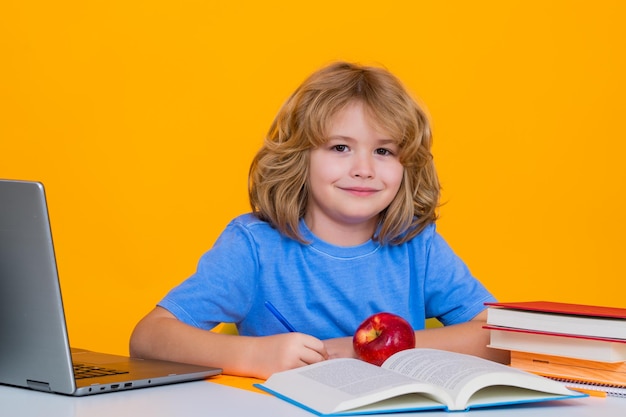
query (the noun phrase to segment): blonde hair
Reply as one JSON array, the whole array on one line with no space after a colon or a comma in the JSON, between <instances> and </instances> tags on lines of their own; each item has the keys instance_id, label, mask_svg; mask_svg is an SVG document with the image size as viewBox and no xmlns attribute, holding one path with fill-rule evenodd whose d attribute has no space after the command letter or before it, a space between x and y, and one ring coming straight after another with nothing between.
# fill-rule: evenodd
<instances>
[{"instance_id":1,"label":"blonde hair","mask_svg":"<svg viewBox=\"0 0 626 417\"><path fill-rule=\"evenodd\" d=\"M440 187L431 152L432 137L428 120L425 113L406 90L398 79L386 69L343 62L337 62L321 69L309 76L288 99L279 111L268 132L263 145L254 158L249 171L249 198L253 213L259 218L269 223L283 234L301 242L305 242L299 231L299 222L305 213L309 196L308 180L309 164L309 151L327 142L326 130L332 117L347 105L355 101L362 101L370 116L397 142L400 150L398 156L404 170L402 182L398 193L391 203L380 215L379 228L374 238L382 243L398 244L408 241L436 220L440 193Z\"/></svg>"}]
</instances>

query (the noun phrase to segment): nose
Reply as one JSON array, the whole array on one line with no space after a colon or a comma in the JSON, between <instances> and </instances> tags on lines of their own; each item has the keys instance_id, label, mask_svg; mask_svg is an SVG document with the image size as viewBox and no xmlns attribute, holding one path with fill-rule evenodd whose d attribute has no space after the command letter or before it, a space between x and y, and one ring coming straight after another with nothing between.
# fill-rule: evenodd
<instances>
[{"instance_id":1,"label":"nose","mask_svg":"<svg viewBox=\"0 0 626 417\"><path fill-rule=\"evenodd\" d=\"M366 179L370 179L374 177L375 170L374 167L374 163L372 155L360 155L356 154L354 160L352 168L352 176L357 178Z\"/></svg>"}]
</instances>

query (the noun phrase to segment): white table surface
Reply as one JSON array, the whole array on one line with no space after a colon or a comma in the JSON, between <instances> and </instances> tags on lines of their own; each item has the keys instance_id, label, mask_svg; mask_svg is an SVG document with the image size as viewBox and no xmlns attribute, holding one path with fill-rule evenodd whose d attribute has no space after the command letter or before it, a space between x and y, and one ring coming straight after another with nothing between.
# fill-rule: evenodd
<instances>
[{"instance_id":1,"label":"white table surface","mask_svg":"<svg viewBox=\"0 0 626 417\"><path fill-rule=\"evenodd\" d=\"M191 417L195 416L236 417L254 416L263 417L310 417L314 415L295 406L273 397L206 381L199 381L160 387L154 387L76 398L4 386L0 386L0 417L28 417L32 416L59 417L117 417L138 416L161 417ZM541 417L626 417L626 399L611 397L604 398L590 397L581 399L555 401L544 403L520 405L500 408L488 408L471 410L468 415L472 417L490 416ZM402 414L403 417L413 415L425 417L451 415L441 411Z\"/></svg>"}]
</instances>

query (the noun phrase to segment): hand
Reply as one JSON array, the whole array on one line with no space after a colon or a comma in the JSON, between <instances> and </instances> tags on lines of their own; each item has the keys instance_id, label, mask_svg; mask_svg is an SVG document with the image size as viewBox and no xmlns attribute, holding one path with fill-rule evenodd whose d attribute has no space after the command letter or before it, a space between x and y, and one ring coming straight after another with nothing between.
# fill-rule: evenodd
<instances>
[{"instance_id":1,"label":"hand","mask_svg":"<svg viewBox=\"0 0 626 417\"><path fill-rule=\"evenodd\" d=\"M353 348L353 344L352 337L343 337L341 338L336 338L324 340L325 348L329 359L336 358L357 358Z\"/></svg>"},{"instance_id":2,"label":"hand","mask_svg":"<svg viewBox=\"0 0 626 417\"><path fill-rule=\"evenodd\" d=\"M254 371L254 376L265 379L273 373L289 369L295 368L322 361L328 358L324 342L312 336L300 333L286 333L276 335L252 338L252 342L250 346L249 369Z\"/></svg>"}]
</instances>

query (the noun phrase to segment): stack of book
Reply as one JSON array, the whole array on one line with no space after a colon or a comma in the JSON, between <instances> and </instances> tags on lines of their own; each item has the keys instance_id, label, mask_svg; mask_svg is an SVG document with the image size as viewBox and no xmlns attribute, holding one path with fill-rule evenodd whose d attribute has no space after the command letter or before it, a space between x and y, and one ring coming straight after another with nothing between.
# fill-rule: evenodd
<instances>
[{"instance_id":1,"label":"stack of book","mask_svg":"<svg viewBox=\"0 0 626 417\"><path fill-rule=\"evenodd\" d=\"M626 309L542 301L510 303L488 303L488 315L486 329L490 330L490 347L511 351L511 366L517 368L564 382L572 388L576 388L600 391L610 395L626 397Z\"/></svg>"}]
</instances>

